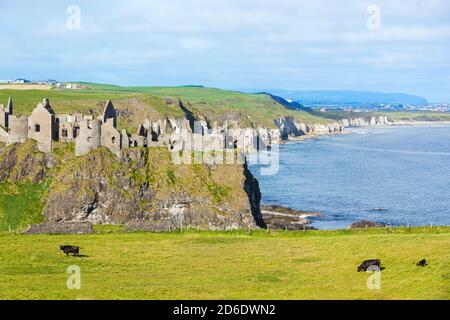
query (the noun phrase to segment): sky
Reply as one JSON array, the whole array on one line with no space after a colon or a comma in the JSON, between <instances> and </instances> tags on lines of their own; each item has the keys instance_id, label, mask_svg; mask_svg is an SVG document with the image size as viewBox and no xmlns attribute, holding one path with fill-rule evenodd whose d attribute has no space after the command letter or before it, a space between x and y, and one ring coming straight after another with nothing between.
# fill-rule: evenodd
<instances>
[{"instance_id":1,"label":"sky","mask_svg":"<svg viewBox=\"0 0 450 320\"><path fill-rule=\"evenodd\" d=\"M446 0L230 0L119 0L115 1L97 0L12 1L0 0L0 80L26 78L31 80L52 79L63 81L87 81L127 85L200 85L241 90L268 89L272 88L306 90L358 90L407 93L421 95L431 101L450 101L450 1Z\"/></svg>"}]
</instances>

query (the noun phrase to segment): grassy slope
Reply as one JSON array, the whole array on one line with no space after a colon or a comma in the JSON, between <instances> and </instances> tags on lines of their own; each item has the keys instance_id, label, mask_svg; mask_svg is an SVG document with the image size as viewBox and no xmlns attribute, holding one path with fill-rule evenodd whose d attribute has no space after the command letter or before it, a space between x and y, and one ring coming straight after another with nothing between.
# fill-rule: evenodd
<instances>
[{"instance_id":1,"label":"grassy slope","mask_svg":"<svg viewBox=\"0 0 450 320\"><path fill-rule=\"evenodd\" d=\"M0 183L0 230L14 230L18 228L26 226L29 224L42 222L44 218L42 214L43 204L42 199L43 195L48 187L48 182L43 182L45 183L33 184L29 183L19 184Z\"/></svg>"},{"instance_id":2,"label":"grassy slope","mask_svg":"<svg viewBox=\"0 0 450 320\"><path fill-rule=\"evenodd\" d=\"M165 100L151 95L131 92L123 92L92 90L52 90L48 91L34 90L22 91L24 90L0 90L0 103L6 104L8 97L12 97L14 106L14 114L29 115L39 102L48 97L52 106L57 114L69 114L78 113L100 115L107 100L112 100L116 108L125 112L126 116L119 116L118 123L119 129L125 128L134 133L138 126L146 118L153 121L167 117L176 118L181 118L185 115L177 106L166 104Z\"/></svg>"},{"instance_id":3,"label":"grassy slope","mask_svg":"<svg viewBox=\"0 0 450 320\"><path fill-rule=\"evenodd\" d=\"M126 234L116 233L91 235L51 236L27 236L4 233L0 235L0 299L231 299L450 299L450 274L448 268L450 260L450 227L434 228L346 231L322 231L277 233L255 232L251 235L243 231L226 233L202 232L189 232L169 234ZM381 275L381 290L367 290L366 283L369 274L356 272L357 266L363 259L380 258L386 268ZM71 265L78 265L81 269L81 290L66 290L66 268ZM65 257L58 249L59 244L74 244L82 246L81 252L85 257ZM424 268L415 267L415 262L424 257L429 260L431 266Z\"/></svg>"},{"instance_id":4,"label":"grassy slope","mask_svg":"<svg viewBox=\"0 0 450 320\"><path fill-rule=\"evenodd\" d=\"M274 126L273 121L280 116L292 116L300 121L311 123L325 123L330 121L304 112L287 110L268 96L260 94L248 94L232 91L211 88L195 87L122 87L110 85L83 83L89 85L90 90L52 90L48 91L32 90L27 91L13 90L0 90L0 103L6 103L8 97L13 97L16 114L30 114L36 104L44 98L48 96L56 113L88 112L92 110L96 115L101 112L104 101L111 99L117 108L132 110L141 121L146 117L153 121L167 116L178 118L183 116L183 113L177 106L166 104L162 98L170 97L175 98L180 98L191 112L198 116L212 120L219 119L224 112L239 112L243 126L248 126L252 123L257 125ZM133 128L137 127L136 123L119 125L126 128Z\"/></svg>"},{"instance_id":5,"label":"grassy slope","mask_svg":"<svg viewBox=\"0 0 450 320\"><path fill-rule=\"evenodd\" d=\"M192 104L194 113L201 113L211 118L227 111L240 111L246 114L250 117L250 121L256 123L268 126L273 126L273 120L282 115L287 116L291 116L301 121L312 123L324 123L328 121L318 116L314 116L305 112L287 110L268 96L264 94L246 94L241 92L218 89L214 88L194 87L184 86L186 87L122 87L90 84L91 87L95 89L107 90L112 89L116 91L125 90L150 94L160 97L177 97Z\"/></svg>"}]
</instances>

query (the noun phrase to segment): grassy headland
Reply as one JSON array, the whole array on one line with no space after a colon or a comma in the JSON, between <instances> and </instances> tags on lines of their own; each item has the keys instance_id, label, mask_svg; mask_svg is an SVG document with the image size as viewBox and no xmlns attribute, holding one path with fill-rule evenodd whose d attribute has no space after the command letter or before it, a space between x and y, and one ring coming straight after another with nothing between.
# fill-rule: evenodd
<instances>
[{"instance_id":1,"label":"grassy headland","mask_svg":"<svg viewBox=\"0 0 450 320\"><path fill-rule=\"evenodd\" d=\"M145 118L154 121L165 118L180 118L184 116L186 111L192 114L197 118L219 123L229 118L239 121L241 127L263 126L274 127L274 120L282 116L291 116L300 122L313 123L326 123L331 121L304 111L289 110L266 94L247 94L241 92L210 88L186 86L182 87L123 87L111 85L88 83L81 83L90 89L53 89L48 91L36 90L0 90L0 103L6 103L9 96L13 98L16 114L28 115L43 98L49 98L53 108L57 114L82 113L92 113L97 116L102 110L105 101L112 100L115 106L119 111L119 127L134 130ZM177 99L181 100L186 110L182 110L177 104L171 103L166 98Z\"/></svg>"}]
</instances>

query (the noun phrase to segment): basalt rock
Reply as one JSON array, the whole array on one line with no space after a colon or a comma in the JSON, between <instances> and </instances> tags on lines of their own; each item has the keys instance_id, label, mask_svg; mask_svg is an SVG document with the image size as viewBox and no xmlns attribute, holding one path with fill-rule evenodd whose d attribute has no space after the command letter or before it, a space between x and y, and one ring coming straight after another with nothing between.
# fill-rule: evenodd
<instances>
[{"instance_id":1,"label":"basalt rock","mask_svg":"<svg viewBox=\"0 0 450 320\"><path fill-rule=\"evenodd\" d=\"M40 153L37 149L36 144L30 140L29 140L22 144L15 144L5 147L0 158L0 182L7 181L11 183L29 181L36 183L41 182L46 176L48 169L56 164L56 161L54 157Z\"/></svg>"},{"instance_id":2,"label":"basalt rock","mask_svg":"<svg viewBox=\"0 0 450 320\"><path fill-rule=\"evenodd\" d=\"M291 209L291 208L275 205L261 205L261 213L264 221L268 228L272 229L295 230L312 230L316 229L308 225L312 222L307 218L320 216L320 213L314 212L309 212Z\"/></svg>"},{"instance_id":3,"label":"basalt rock","mask_svg":"<svg viewBox=\"0 0 450 320\"><path fill-rule=\"evenodd\" d=\"M349 228L356 229L373 228L377 228L384 227L387 226L385 224L369 221L363 220L351 224Z\"/></svg>"}]
</instances>

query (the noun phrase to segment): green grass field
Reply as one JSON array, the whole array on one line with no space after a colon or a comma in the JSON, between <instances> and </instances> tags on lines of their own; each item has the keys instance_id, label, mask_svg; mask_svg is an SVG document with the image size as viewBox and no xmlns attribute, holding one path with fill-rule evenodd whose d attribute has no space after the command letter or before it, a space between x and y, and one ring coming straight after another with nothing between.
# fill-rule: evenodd
<instances>
[{"instance_id":1,"label":"green grass field","mask_svg":"<svg viewBox=\"0 0 450 320\"><path fill-rule=\"evenodd\" d=\"M127 234L119 232L119 228L97 227L98 234L61 236L0 234L0 299L450 299L450 227L428 228L290 232L261 231L209 232L186 231L181 233L163 234L137 233ZM366 283L371 273L356 273L357 267L364 259L379 258L385 268L381 273L381 290L369 290ZM70 290L66 288L67 268L72 265L80 266L81 273L81 290ZM67 257L58 249L61 244L80 245L82 257ZM416 267L415 262L426 257L431 265L424 268Z\"/></svg>"}]
</instances>

